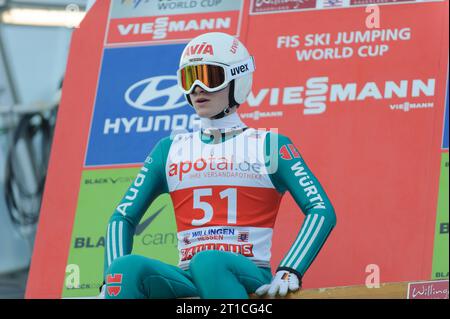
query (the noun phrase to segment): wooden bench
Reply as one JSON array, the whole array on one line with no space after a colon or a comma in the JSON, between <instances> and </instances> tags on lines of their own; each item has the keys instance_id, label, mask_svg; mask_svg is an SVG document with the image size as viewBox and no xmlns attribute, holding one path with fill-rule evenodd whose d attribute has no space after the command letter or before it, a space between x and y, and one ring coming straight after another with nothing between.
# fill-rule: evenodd
<instances>
[{"instance_id":1,"label":"wooden bench","mask_svg":"<svg viewBox=\"0 0 450 319\"><path fill-rule=\"evenodd\" d=\"M315 289L303 289L297 292L288 294L288 295L282 299L407 299L408 282L399 282L397 283L388 283L380 284L380 288L368 288L364 285L356 286L351 286L335 287ZM253 294L249 296L252 299L258 299L259 297ZM268 297L263 298L268 300Z\"/></svg>"}]
</instances>

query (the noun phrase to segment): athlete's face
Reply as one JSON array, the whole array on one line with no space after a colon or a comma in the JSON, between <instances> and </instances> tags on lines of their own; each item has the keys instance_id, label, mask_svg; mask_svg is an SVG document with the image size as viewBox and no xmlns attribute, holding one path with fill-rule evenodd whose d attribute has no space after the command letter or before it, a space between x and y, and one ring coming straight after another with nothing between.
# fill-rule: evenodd
<instances>
[{"instance_id":1,"label":"athlete's face","mask_svg":"<svg viewBox=\"0 0 450 319\"><path fill-rule=\"evenodd\" d=\"M228 104L229 89L229 85L225 88L219 91L210 93L205 90L197 85L189 96L195 109L199 117L205 117L209 118L221 112Z\"/></svg>"}]
</instances>

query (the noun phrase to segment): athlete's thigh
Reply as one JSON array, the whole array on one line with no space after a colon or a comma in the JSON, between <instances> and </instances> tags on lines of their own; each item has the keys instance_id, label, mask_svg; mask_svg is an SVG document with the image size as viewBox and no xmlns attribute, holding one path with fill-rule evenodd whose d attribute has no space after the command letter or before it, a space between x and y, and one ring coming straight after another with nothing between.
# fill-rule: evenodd
<instances>
[{"instance_id":1,"label":"athlete's thigh","mask_svg":"<svg viewBox=\"0 0 450 319\"><path fill-rule=\"evenodd\" d=\"M261 268L248 258L239 254L222 251L211 250L201 252L195 255L190 265L191 273L195 276L194 281L200 281L208 286L209 279L214 279L214 283L221 283L226 288L230 288L227 283L238 283L242 285L248 293L252 293L260 286L270 282L272 277L270 268ZM233 281L228 277L233 276Z\"/></svg>"},{"instance_id":2,"label":"athlete's thigh","mask_svg":"<svg viewBox=\"0 0 450 319\"><path fill-rule=\"evenodd\" d=\"M272 276L270 268L263 268L259 267L251 260L243 255L224 252L223 256L224 261L228 265L239 281L244 287L248 293L253 293L256 289L265 284L270 283Z\"/></svg>"},{"instance_id":3,"label":"athlete's thigh","mask_svg":"<svg viewBox=\"0 0 450 319\"><path fill-rule=\"evenodd\" d=\"M106 279L107 287L107 291L106 295L110 297L127 298L176 298L197 296L197 291L188 272L184 271L177 267L157 260L137 255L128 255L118 258L113 262L108 270ZM113 287L118 285L113 281L108 284L108 278L116 278L116 283L119 276L121 280L120 286L122 291L116 296L112 296L107 292L112 291L108 287Z\"/></svg>"}]
</instances>

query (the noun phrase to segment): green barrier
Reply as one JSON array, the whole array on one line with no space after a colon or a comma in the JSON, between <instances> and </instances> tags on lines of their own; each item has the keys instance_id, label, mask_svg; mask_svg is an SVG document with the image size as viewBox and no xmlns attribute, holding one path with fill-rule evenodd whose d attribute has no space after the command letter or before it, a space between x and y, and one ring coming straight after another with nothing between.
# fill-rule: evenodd
<instances>
[{"instance_id":1,"label":"green barrier","mask_svg":"<svg viewBox=\"0 0 450 319\"><path fill-rule=\"evenodd\" d=\"M102 281L103 273L105 238L107 223L115 208L140 168L85 170L82 177L75 220L71 238L71 245L66 270L66 275L62 294L62 298L94 296L98 294L98 288ZM176 227L172 203L169 194L163 194L152 203L137 228L134 240L133 253L155 258L174 265L178 262Z\"/></svg>"},{"instance_id":2,"label":"green barrier","mask_svg":"<svg viewBox=\"0 0 450 319\"><path fill-rule=\"evenodd\" d=\"M439 189L438 206L435 235L433 260L432 275L432 279L442 279L449 278L449 232L448 228L449 224L449 198L448 194L449 190L449 153L445 151L442 155L441 164L441 172Z\"/></svg>"}]
</instances>

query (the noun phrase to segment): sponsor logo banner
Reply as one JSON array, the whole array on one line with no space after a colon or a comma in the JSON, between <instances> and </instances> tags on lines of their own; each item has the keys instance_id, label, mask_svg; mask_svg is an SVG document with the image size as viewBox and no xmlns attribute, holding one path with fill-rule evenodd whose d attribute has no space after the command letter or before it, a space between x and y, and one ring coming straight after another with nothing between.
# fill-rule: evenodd
<instances>
[{"instance_id":1,"label":"sponsor logo banner","mask_svg":"<svg viewBox=\"0 0 450 319\"><path fill-rule=\"evenodd\" d=\"M192 130L197 122L198 117L177 86L176 73L179 57L185 45L168 45L164 46L139 47L132 50L125 48L105 49L96 102L94 108L85 163L86 166L129 164L142 163L157 141L170 134L173 130Z\"/></svg>"},{"instance_id":2,"label":"sponsor logo banner","mask_svg":"<svg viewBox=\"0 0 450 319\"><path fill-rule=\"evenodd\" d=\"M110 218L130 184L124 177L137 176L138 168L121 169L87 170L83 172L80 189L68 260L67 261L66 276L63 289L63 297L76 297L95 296L99 293L98 289L102 282L107 226ZM157 259L170 264L177 265L178 259L176 225L170 196L166 194L160 196L150 205L145 214L136 228L132 253ZM122 182L114 183L110 182L94 184L86 181L110 181L117 180ZM77 272L72 271L76 268Z\"/></svg>"},{"instance_id":3,"label":"sponsor logo banner","mask_svg":"<svg viewBox=\"0 0 450 319\"><path fill-rule=\"evenodd\" d=\"M111 21L110 26L110 32L108 36L108 43L129 43L159 41L170 40L188 40L204 33L209 32L225 32L230 34L237 35L238 17L240 12L235 11L229 12L212 13L207 16L191 15L185 15L162 17L148 17L129 19L116 19Z\"/></svg>"},{"instance_id":4,"label":"sponsor logo banner","mask_svg":"<svg viewBox=\"0 0 450 319\"><path fill-rule=\"evenodd\" d=\"M212 12L239 11L242 6L242 0L169 0L117 0L119 1L114 0L112 3L110 18L115 19L122 18L143 17L164 16L186 14L208 14Z\"/></svg>"},{"instance_id":5,"label":"sponsor logo banner","mask_svg":"<svg viewBox=\"0 0 450 319\"><path fill-rule=\"evenodd\" d=\"M407 299L449 299L449 283L448 279L443 281L432 281L426 282L408 283L408 290Z\"/></svg>"},{"instance_id":6,"label":"sponsor logo banner","mask_svg":"<svg viewBox=\"0 0 450 319\"><path fill-rule=\"evenodd\" d=\"M449 153L443 151L441 161L439 188L438 202L436 222L435 232L433 260L432 275L432 279L440 279L449 278L449 194Z\"/></svg>"},{"instance_id":7,"label":"sponsor logo banner","mask_svg":"<svg viewBox=\"0 0 450 319\"><path fill-rule=\"evenodd\" d=\"M191 161L188 159L181 162L170 162L169 167L168 177L175 176L177 180L181 182L187 176L191 178L202 178L215 176L219 175L223 178L232 178L238 176L242 178L257 179L262 179L261 174L263 174L263 163L259 162L249 162L244 160L236 162L234 157L230 156L228 158L224 156L213 157L211 154L208 158L201 157Z\"/></svg>"},{"instance_id":8,"label":"sponsor logo banner","mask_svg":"<svg viewBox=\"0 0 450 319\"><path fill-rule=\"evenodd\" d=\"M208 243L206 244L202 244L180 250L180 260L183 261L191 260L195 254L199 253L200 251L213 250L226 251L231 252L242 255L248 257L254 257L253 250L253 244L239 244L217 243Z\"/></svg>"},{"instance_id":9,"label":"sponsor logo banner","mask_svg":"<svg viewBox=\"0 0 450 319\"><path fill-rule=\"evenodd\" d=\"M260 13L262 12L267 13L271 13L285 11L306 9L315 8L316 6L316 0L252 0L251 13Z\"/></svg>"},{"instance_id":10,"label":"sponsor logo banner","mask_svg":"<svg viewBox=\"0 0 450 319\"><path fill-rule=\"evenodd\" d=\"M396 81L388 80L376 82L372 81L364 82L351 82L347 83L334 81L328 77L312 77L307 79L305 85L293 85L286 87L260 88L250 93L247 102L250 107L258 107L268 105L290 108L296 106L301 108L303 115L315 115L324 113L330 108L339 108L339 104L346 103L346 105L358 104L365 101L366 105L384 110L407 112L430 109L434 108L434 101L436 82L436 78L428 78L404 79ZM282 111L266 112L255 111L251 113L243 113L243 117L257 120L263 117L277 117ZM370 102L374 100L381 101L374 106ZM403 102L406 98L411 100Z\"/></svg>"},{"instance_id":11,"label":"sponsor logo banner","mask_svg":"<svg viewBox=\"0 0 450 319\"><path fill-rule=\"evenodd\" d=\"M114 19L110 21L108 37L107 40L108 44L135 43L145 43L169 41L186 41L207 32L224 32L233 35L238 36L239 32L238 28L239 24L240 11L228 11L224 12L213 12L206 14L191 14L164 16L144 17L121 19Z\"/></svg>"}]
</instances>

